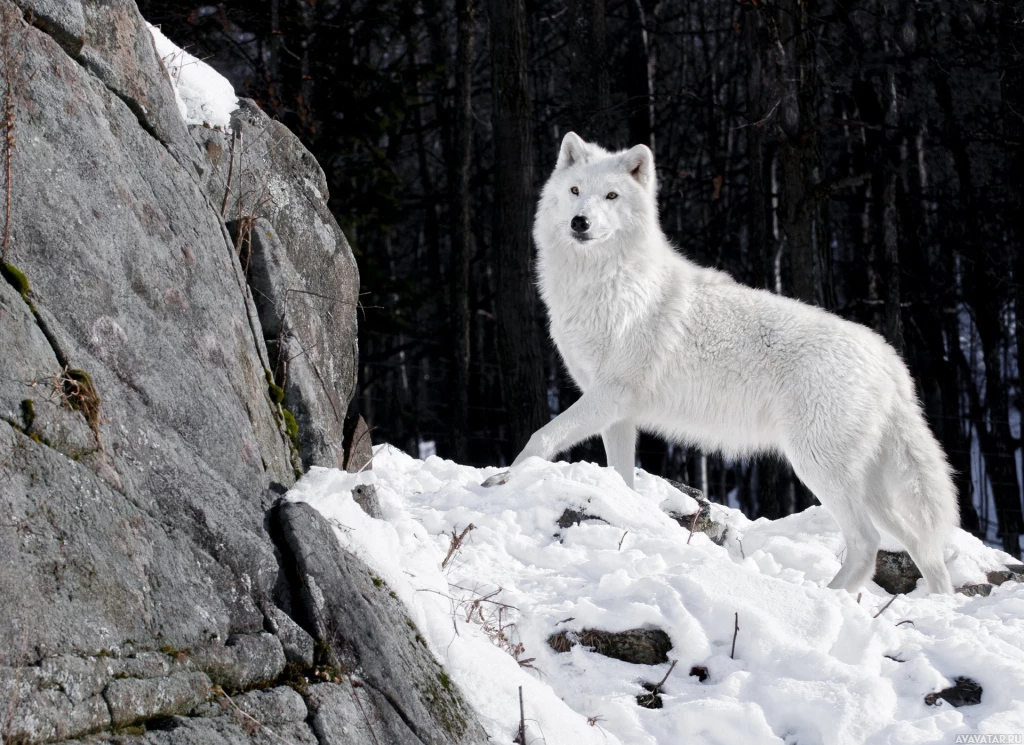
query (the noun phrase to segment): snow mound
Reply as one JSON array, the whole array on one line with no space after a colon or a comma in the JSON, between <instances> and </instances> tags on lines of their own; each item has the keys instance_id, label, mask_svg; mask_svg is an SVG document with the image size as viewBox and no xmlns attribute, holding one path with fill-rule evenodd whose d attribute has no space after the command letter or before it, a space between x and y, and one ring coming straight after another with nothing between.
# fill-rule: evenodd
<instances>
[{"instance_id":1,"label":"snow mound","mask_svg":"<svg viewBox=\"0 0 1024 745\"><path fill-rule=\"evenodd\" d=\"M818 507L777 521L750 521L736 511L717 506L715 519L730 526L723 547L682 527L664 512L694 512L697 504L662 479L640 472L634 492L612 470L585 463L570 464L528 460L504 486L486 489L478 484L499 470L464 467L433 456L422 462L386 445L375 449L372 475L313 468L286 497L307 502L334 521L339 542L369 564L401 598L432 649L475 708L494 742L511 743L519 721L519 686L523 691L529 743L611 744L764 743L834 744L951 742L960 733L1019 733L1024 731L1024 583L1006 582L986 597L928 596L923 586L883 607L892 597L871 583L860 597L823 588L838 569L842 538L827 511ZM639 666L605 657L579 646L558 654L546 642L553 633L595 628L613 632L642 627L663 629L673 641L669 658L679 662L661 689L663 709L638 707L642 684L661 681L670 665ZM955 584L985 582L985 573L1013 560L960 531L947 549L947 561ZM949 686L959 675L974 679L984 688L981 704L960 708L925 705L925 695ZM370 519L352 499L351 489L367 480L375 481L385 518ZM567 508L597 517L560 529L556 522ZM473 527L442 569L452 543L471 523ZM687 675L693 665L709 669L706 682Z\"/></svg>"},{"instance_id":2,"label":"snow mound","mask_svg":"<svg viewBox=\"0 0 1024 745\"><path fill-rule=\"evenodd\" d=\"M238 100L231 83L210 66L177 46L164 35L161 30L147 22L158 55L161 59L171 81L180 113L188 125L205 125L227 129L230 125L230 116L238 107Z\"/></svg>"}]
</instances>

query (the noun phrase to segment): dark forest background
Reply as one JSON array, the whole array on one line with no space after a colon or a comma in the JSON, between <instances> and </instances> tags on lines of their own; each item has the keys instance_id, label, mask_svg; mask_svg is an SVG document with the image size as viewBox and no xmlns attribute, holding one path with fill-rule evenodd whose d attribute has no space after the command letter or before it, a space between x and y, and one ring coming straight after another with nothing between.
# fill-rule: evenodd
<instances>
[{"instance_id":1,"label":"dark forest background","mask_svg":"<svg viewBox=\"0 0 1024 745\"><path fill-rule=\"evenodd\" d=\"M374 428L374 437L418 454L433 443L437 454L475 465L508 463L533 430L577 397L545 333L543 311L532 288L530 226L536 193L554 164L560 138L569 129L612 148L644 142L656 152L663 226L682 252L700 263L725 269L740 281L811 302L878 330L902 353L916 379L927 414L957 473L964 526L1019 556L1022 521L1020 475L1021 350L1024 343L1024 256L1021 203L1024 156L1024 1L782 0L253 0L204 5L188 0L140 0L144 15L297 133L324 166L333 208L354 249L361 268L360 379L355 405ZM733 463L644 436L638 452L643 468L704 487L713 499L738 503L749 515L774 517L800 509L812 500L785 465L769 458ZM571 456L604 461L599 444L578 447Z\"/></svg>"}]
</instances>

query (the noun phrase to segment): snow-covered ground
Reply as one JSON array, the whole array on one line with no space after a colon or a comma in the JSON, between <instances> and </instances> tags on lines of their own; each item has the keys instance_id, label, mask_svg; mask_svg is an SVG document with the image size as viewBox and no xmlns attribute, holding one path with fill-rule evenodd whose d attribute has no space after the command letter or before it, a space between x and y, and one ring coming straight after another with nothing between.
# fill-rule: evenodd
<instances>
[{"instance_id":1,"label":"snow-covered ground","mask_svg":"<svg viewBox=\"0 0 1024 745\"><path fill-rule=\"evenodd\" d=\"M164 35L160 29L147 23L158 55L161 59L171 81L179 110L186 124L226 128L230 127L230 116L238 107L238 100L231 83L210 66L176 45Z\"/></svg>"},{"instance_id":2,"label":"snow-covered ground","mask_svg":"<svg viewBox=\"0 0 1024 745\"><path fill-rule=\"evenodd\" d=\"M504 486L484 489L479 482L499 469L474 469L432 457L422 462L386 445L376 448L372 475L314 468L288 493L291 500L308 502L335 522L339 542L365 560L400 596L431 647L477 711L494 742L511 743L519 721L518 687L523 687L528 743L585 745L815 743L954 743L956 734L1024 735L1024 583L1006 582L988 597L928 596L922 585L875 616L892 597L871 583L860 597L823 588L838 568L843 539L823 507L775 521L749 521L734 509L718 508L717 519L730 525L724 547L677 524L665 511L692 513L697 504L660 478L641 473L634 492L612 471L592 465L527 461ZM652 626L669 633L677 666L663 685L663 709L650 710L636 705L642 683L662 680L670 665L643 666L607 658L579 646L559 655L545 641L555 632L588 628L617 631ZM955 584L983 582L985 573L1013 560L960 531L946 551ZM926 694L948 687L958 675L974 679L984 688L981 704L959 708L924 704ZM385 519L371 519L352 501L351 488L369 480L377 484ZM601 517L562 530L555 524L567 507ZM460 532L475 525L444 569L453 531ZM695 664L709 669L705 683L687 674ZM730 658L736 618L735 660Z\"/></svg>"}]
</instances>

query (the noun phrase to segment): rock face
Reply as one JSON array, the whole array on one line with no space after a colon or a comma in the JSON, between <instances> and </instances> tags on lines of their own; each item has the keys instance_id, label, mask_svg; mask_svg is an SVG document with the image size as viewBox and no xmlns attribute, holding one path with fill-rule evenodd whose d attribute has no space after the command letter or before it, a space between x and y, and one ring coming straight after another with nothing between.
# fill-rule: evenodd
<instances>
[{"instance_id":1,"label":"rock face","mask_svg":"<svg viewBox=\"0 0 1024 745\"><path fill-rule=\"evenodd\" d=\"M327 209L323 175L299 141L248 103L234 122L245 146L234 172L266 184L268 198L248 205L243 187L224 198L232 135L184 125L141 17L130 0L0 0L0 10L21 56L21 77L13 84L15 117L11 233L0 290L0 702L0 738L35 744L116 732L126 742L460 742L485 739L454 687L407 686L437 667L426 651L410 655L407 619L400 605L352 580L362 571L335 544L331 562L317 568L317 586L333 588L331 626L320 626L308 609L309 586L295 559L320 550L331 529L316 513L304 516L307 529L284 542L273 508L303 466L340 465L368 443L346 443L344 422L356 371L355 331L358 278L351 252ZM359 647L353 626L374 628L373 649ZM370 732L369 740L330 732Z\"/></svg>"},{"instance_id":2,"label":"rock face","mask_svg":"<svg viewBox=\"0 0 1024 745\"><path fill-rule=\"evenodd\" d=\"M312 465L344 467L346 410L356 381L355 313L358 296L358 277L352 252L327 207L327 179L317 163L284 126L266 116L252 101L243 100L232 118L233 134L196 126L190 132L208 162L199 183L210 200L225 215L242 267L251 286L269 358L269 366L284 393L283 404L298 424L298 444L304 469Z\"/></svg>"},{"instance_id":3,"label":"rock face","mask_svg":"<svg viewBox=\"0 0 1024 745\"><path fill-rule=\"evenodd\" d=\"M397 741L414 743L481 742L487 738L447 676L428 651L424 641L411 619L395 624L404 615L401 604L361 560L341 549L330 525L309 505L302 503L281 504L271 519L280 531L278 541L293 573L292 612L305 627L313 630L317 638L331 641L322 663L341 670L358 671L367 705L375 710L386 732L393 732ZM352 697L345 691L341 697L347 705Z\"/></svg>"}]
</instances>

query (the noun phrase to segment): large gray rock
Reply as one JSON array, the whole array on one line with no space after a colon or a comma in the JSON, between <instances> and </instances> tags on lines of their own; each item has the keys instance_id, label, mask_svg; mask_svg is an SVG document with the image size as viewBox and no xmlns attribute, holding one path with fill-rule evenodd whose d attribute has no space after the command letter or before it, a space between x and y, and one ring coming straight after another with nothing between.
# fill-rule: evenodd
<instances>
[{"instance_id":1,"label":"large gray rock","mask_svg":"<svg viewBox=\"0 0 1024 745\"><path fill-rule=\"evenodd\" d=\"M281 641L270 633L250 635L236 635L231 637L224 646L208 646L187 656L191 664L209 674L213 683L230 692L248 689L277 679L284 670L286 660Z\"/></svg>"},{"instance_id":2,"label":"large gray rock","mask_svg":"<svg viewBox=\"0 0 1024 745\"><path fill-rule=\"evenodd\" d=\"M458 690L433 657L399 601L392 597L387 587L373 581L371 570L359 559L341 549L328 522L316 510L304 503L283 503L271 517L280 532L279 541L299 587L293 611L315 636L327 641L323 662L344 671L364 684L358 689L364 709L374 709L369 721L381 720L389 742L456 743L481 743L488 739ZM334 720L350 720L354 715L344 697L324 694L310 705L325 731L335 731ZM365 738L341 741L366 742Z\"/></svg>"},{"instance_id":3,"label":"large gray rock","mask_svg":"<svg viewBox=\"0 0 1024 745\"><path fill-rule=\"evenodd\" d=\"M199 673L177 673L163 678L138 680L129 678L112 680L107 686L104 695L110 711L113 727L120 728L154 718L190 712L194 707L205 700L210 690L210 682L206 675Z\"/></svg>"},{"instance_id":4,"label":"large gray rock","mask_svg":"<svg viewBox=\"0 0 1024 745\"><path fill-rule=\"evenodd\" d=\"M328 650L335 638L363 638L362 625L372 629L374 649L355 647L366 661L376 651L394 670L368 666L373 681L367 700L380 718L379 743L407 741L408 732L423 730L423 742L465 742L485 739L461 702L432 709L419 698L437 694L421 676L440 669L425 652L409 656L409 630L391 598L348 598L351 610L333 615L328 638L302 615L307 589L290 548L275 545L266 514L305 461L336 465L354 376L356 272L350 250L327 209L322 174L294 136L250 107L236 125L274 133L261 170L275 205L260 214L264 249L239 257L211 183L218 170L202 140L188 136L138 10L128 0L0 0L3 17L16 24L22 76L13 82L17 148L13 152L11 241L0 292L0 737L25 744L82 738L98 742L115 732L124 743L315 743L310 688L327 673L315 666L314 647ZM351 568L334 539L330 564L318 567L317 581L328 587L354 587ZM254 276L284 303L283 317L253 303ZM312 340L315 348L283 365L282 349ZM266 372L285 384L284 408ZM285 409L295 412L299 432L291 429ZM322 719L331 706L315 699ZM458 718L433 721L439 710ZM317 305L328 294L337 303Z\"/></svg>"},{"instance_id":5,"label":"large gray rock","mask_svg":"<svg viewBox=\"0 0 1024 745\"><path fill-rule=\"evenodd\" d=\"M46 31L70 56L88 69L94 77L125 103L143 128L193 171L198 160L196 152L188 146L188 133L177 107L173 92L152 40L133 0L15 0L36 26Z\"/></svg>"},{"instance_id":6,"label":"large gray rock","mask_svg":"<svg viewBox=\"0 0 1024 745\"><path fill-rule=\"evenodd\" d=\"M358 296L358 276L351 250L327 207L327 179L316 161L283 125L269 118L252 102L244 99L232 118L234 135L202 127L191 127L191 133L207 160L201 184L212 203L224 211L253 289L274 376L284 389L284 407L295 416L303 466L344 467L344 421L356 380L356 315Z\"/></svg>"},{"instance_id":7,"label":"large gray rock","mask_svg":"<svg viewBox=\"0 0 1024 745\"><path fill-rule=\"evenodd\" d=\"M903 551L896 551L878 550L876 557L876 569L872 580L886 591L892 594L905 594L914 590L918 580L922 578L920 571L907 552Z\"/></svg>"},{"instance_id":8,"label":"large gray rock","mask_svg":"<svg viewBox=\"0 0 1024 745\"><path fill-rule=\"evenodd\" d=\"M353 689L345 685L326 683L315 686L310 689L308 700L311 715L310 724L319 741L333 745L362 745L376 741L392 743L396 745L421 745L432 740L422 739L398 716L385 696L372 687Z\"/></svg>"}]
</instances>

